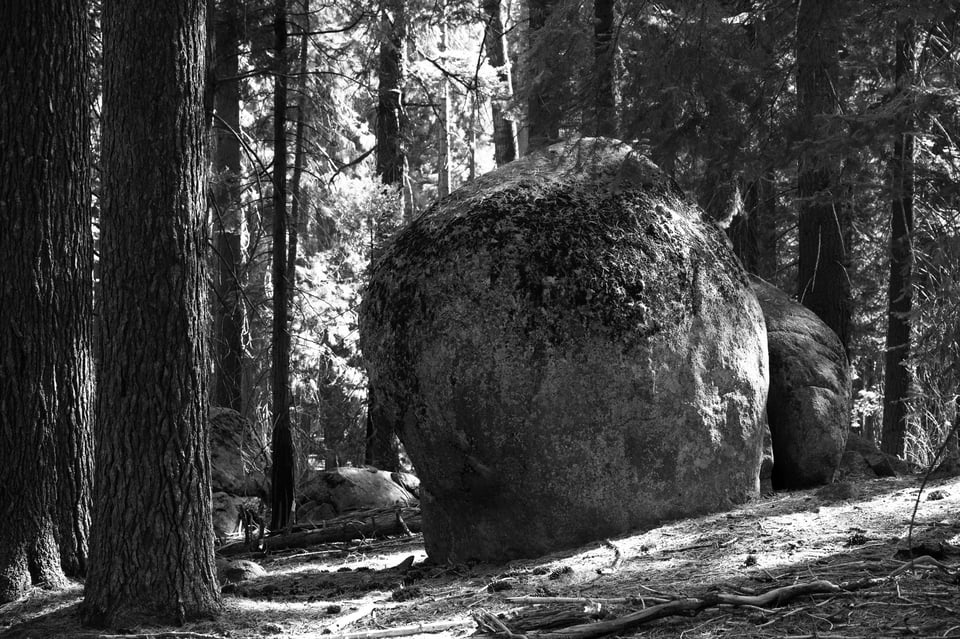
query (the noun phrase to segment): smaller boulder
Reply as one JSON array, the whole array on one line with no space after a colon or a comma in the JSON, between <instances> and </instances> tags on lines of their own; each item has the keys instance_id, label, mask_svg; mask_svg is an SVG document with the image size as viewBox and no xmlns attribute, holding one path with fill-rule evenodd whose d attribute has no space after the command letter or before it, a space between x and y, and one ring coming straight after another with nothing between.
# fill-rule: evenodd
<instances>
[{"instance_id":1,"label":"smaller boulder","mask_svg":"<svg viewBox=\"0 0 960 639\"><path fill-rule=\"evenodd\" d=\"M237 583L266 576L267 572L261 565L249 560L238 560L228 561L219 557L217 561L218 580L223 585Z\"/></svg>"},{"instance_id":2,"label":"smaller boulder","mask_svg":"<svg viewBox=\"0 0 960 639\"><path fill-rule=\"evenodd\" d=\"M420 479L415 475L410 473L400 472L393 472L390 476L394 482L409 492L418 499L420 498Z\"/></svg>"},{"instance_id":3,"label":"smaller boulder","mask_svg":"<svg viewBox=\"0 0 960 639\"><path fill-rule=\"evenodd\" d=\"M211 469L211 483L213 492L223 492L235 495L253 495L266 497L267 477L265 471L269 464L269 448L254 425L230 408L214 407L209 410L209 426Z\"/></svg>"},{"instance_id":4,"label":"smaller boulder","mask_svg":"<svg viewBox=\"0 0 960 639\"><path fill-rule=\"evenodd\" d=\"M770 363L770 384L767 402L767 414L772 440L774 462L772 480L775 489L795 489L827 484L833 481L840 464L849 430L851 391L848 363L842 344L836 334L812 312L772 285L751 275L751 286L759 302L766 322Z\"/></svg>"},{"instance_id":5,"label":"smaller boulder","mask_svg":"<svg viewBox=\"0 0 960 639\"><path fill-rule=\"evenodd\" d=\"M254 516L259 506L259 498L255 498L233 495L223 492L215 492L212 497L213 515L213 525L215 534L218 539L224 539L243 532L244 523Z\"/></svg>"},{"instance_id":6,"label":"smaller boulder","mask_svg":"<svg viewBox=\"0 0 960 639\"><path fill-rule=\"evenodd\" d=\"M371 467L356 468L350 467L341 467L334 469L314 473L301 485L299 495L301 505L309 508L308 512L312 518L330 518L352 511L392 507L398 504L402 506L416 505L418 501L412 493L392 479L391 473Z\"/></svg>"},{"instance_id":7,"label":"smaller boulder","mask_svg":"<svg viewBox=\"0 0 960 639\"><path fill-rule=\"evenodd\" d=\"M881 452L872 441L856 433L851 433L848 438L841 462L841 474L846 477L866 478L883 477L893 477L912 473L914 470L909 463L902 460L895 456Z\"/></svg>"}]
</instances>

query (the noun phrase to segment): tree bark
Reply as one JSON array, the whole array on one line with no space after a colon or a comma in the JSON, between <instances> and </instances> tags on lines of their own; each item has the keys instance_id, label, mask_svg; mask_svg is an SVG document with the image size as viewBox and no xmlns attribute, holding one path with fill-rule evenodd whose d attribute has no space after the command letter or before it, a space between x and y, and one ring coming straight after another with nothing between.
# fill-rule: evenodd
<instances>
[{"instance_id":1,"label":"tree bark","mask_svg":"<svg viewBox=\"0 0 960 639\"><path fill-rule=\"evenodd\" d=\"M304 137L307 105L308 77L307 73L308 57L310 0L302 0L303 32L300 44L299 57L297 107L297 119L294 137L294 164L291 179L291 211L288 237L289 241L287 261L287 281L291 291L296 291L296 267L301 219L301 211L304 207L305 196L302 187L302 178L305 159Z\"/></svg>"},{"instance_id":2,"label":"tree bark","mask_svg":"<svg viewBox=\"0 0 960 639\"><path fill-rule=\"evenodd\" d=\"M614 38L615 16L615 0L594 0L594 89L595 136L617 137L619 128L617 108L618 100L618 84L615 79L616 55L616 43Z\"/></svg>"},{"instance_id":3,"label":"tree bark","mask_svg":"<svg viewBox=\"0 0 960 639\"><path fill-rule=\"evenodd\" d=\"M215 405L227 407L242 413L243 336L244 314L242 289L243 257L241 248L243 220L240 198L241 149L239 140L240 122L240 88L238 54L240 12L238 0L220 0L214 19L215 40L214 75L214 102L217 119L214 124L215 140L212 187L217 266L215 273L214 345L216 350L214 400Z\"/></svg>"},{"instance_id":4,"label":"tree bark","mask_svg":"<svg viewBox=\"0 0 960 639\"><path fill-rule=\"evenodd\" d=\"M377 139L376 170L385 184L396 185L402 190L405 177L406 158L403 146L404 125L403 100L403 87L405 79L406 29L405 0L384 0L381 12L381 38L379 58L379 79L376 135Z\"/></svg>"},{"instance_id":5,"label":"tree bark","mask_svg":"<svg viewBox=\"0 0 960 639\"><path fill-rule=\"evenodd\" d=\"M512 74L508 57L500 0L482 0L482 8L486 16L486 24L484 34L484 48L490 64L496 69L500 86L497 93L491 98L491 104L493 127L493 137L496 165L500 166L518 158L516 122L506 117L507 105L513 96Z\"/></svg>"},{"instance_id":6,"label":"tree bark","mask_svg":"<svg viewBox=\"0 0 960 639\"><path fill-rule=\"evenodd\" d=\"M438 197L444 197L450 193L451 185L450 152L450 118L451 114L449 90L449 81L445 73L441 72L439 88L439 119L438 162ZM446 11L446 0L439 0L440 38L439 49L441 61L441 66L445 66L447 46L448 29Z\"/></svg>"},{"instance_id":7,"label":"tree bark","mask_svg":"<svg viewBox=\"0 0 960 639\"><path fill-rule=\"evenodd\" d=\"M528 152L547 146L559 138L560 107L552 85L557 79L555 75L546 71L556 65L556 61L548 58L548 54L552 49L549 42L545 41L543 31L558 0L529 0L529 36L535 52L531 57L530 77L532 78L528 103L528 139L527 146Z\"/></svg>"},{"instance_id":8,"label":"tree bark","mask_svg":"<svg viewBox=\"0 0 960 639\"><path fill-rule=\"evenodd\" d=\"M377 173L385 184L397 186L400 192L405 213L408 208L404 185L406 159L403 143L405 120L403 112L403 91L406 48L406 0L385 0L381 12L381 39L380 54L377 127ZM366 427L365 463L387 470L399 470L399 453L396 441L395 418L382 409L372 391L368 386L368 405Z\"/></svg>"},{"instance_id":9,"label":"tree bark","mask_svg":"<svg viewBox=\"0 0 960 639\"><path fill-rule=\"evenodd\" d=\"M798 299L821 318L839 337L845 349L849 350L850 334L851 292L847 273L848 253L844 242L850 223L847 210L836 205L833 193L839 173L840 158L826 153L815 144L809 144L800 154L798 169L799 223ZM825 141L837 135L832 117L838 113L839 99L836 93L839 73L839 7L831 0L805 0L799 4L797 23L797 98L800 123L812 142Z\"/></svg>"},{"instance_id":10,"label":"tree bark","mask_svg":"<svg viewBox=\"0 0 960 639\"><path fill-rule=\"evenodd\" d=\"M908 398L913 377L907 365L911 349L911 327L913 250L912 246L914 181L914 142L912 113L903 113L898 120L890 171L892 201L888 298L888 324L886 336L884 402L881 448L885 453L904 456L908 421ZM911 23L904 21L897 24L895 72L897 93L901 95L911 90L916 55Z\"/></svg>"},{"instance_id":11,"label":"tree bark","mask_svg":"<svg viewBox=\"0 0 960 639\"><path fill-rule=\"evenodd\" d=\"M92 470L92 406L93 378L91 364L92 270L93 261L88 179L88 127L86 85L88 32L85 0L0 3L0 22L6 28L1 57L14 63L0 65L0 246L0 436L0 521L0 604L19 598L34 586L57 588L65 583L64 574L81 575L86 568Z\"/></svg>"},{"instance_id":12,"label":"tree bark","mask_svg":"<svg viewBox=\"0 0 960 639\"><path fill-rule=\"evenodd\" d=\"M286 183L287 157L285 124L287 101L287 17L286 0L275 0L275 69L273 210L273 301L272 402L273 424L272 447L272 518L270 528L277 531L288 523L294 498L295 470L290 414L289 381L290 339L288 315L287 248Z\"/></svg>"},{"instance_id":13,"label":"tree bark","mask_svg":"<svg viewBox=\"0 0 960 639\"><path fill-rule=\"evenodd\" d=\"M728 235L733 245L734 251L747 271L771 282L775 276L777 268L775 209L776 205L775 184L773 171L768 171L765 175L750 182L745 189L742 214L734 218L728 230Z\"/></svg>"},{"instance_id":14,"label":"tree bark","mask_svg":"<svg viewBox=\"0 0 960 639\"><path fill-rule=\"evenodd\" d=\"M178 623L220 612L220 598L214 559L208 444L205 327L205 220L204 179L205 1L173 0L160 4L106 0L103 5L104 83L101 285L97 409L96 473L90 559L82 614L87 623L104 626L150 623ZM149 78L149 91L138 79Z\"/></svg>"}]
</instances>

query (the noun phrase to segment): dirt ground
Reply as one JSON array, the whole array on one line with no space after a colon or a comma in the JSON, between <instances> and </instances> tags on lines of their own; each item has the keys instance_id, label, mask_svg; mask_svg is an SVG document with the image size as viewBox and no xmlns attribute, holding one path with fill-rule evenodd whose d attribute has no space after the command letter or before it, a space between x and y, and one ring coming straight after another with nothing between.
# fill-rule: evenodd
<instances>
[{"instance_id":1,"label":"dirt ground","mask_svg":"<svg viewBox=\"0 0 960 639\"><path fill-rule=\"evenodd\" d=\"M836 484L822 489L765 496L734 511L667 523L654 529L531 560L476 566L428 564L420 536L332 544L272 554L244 554L267 570L267 575L224 588L224 613L218 620L197 622L178 628L124 628L122 636L157 637L277 638L410 636L419 637L464 637L470 635L580 639L613 630L609 636L702 639L717 637L788 638L960 637L960 478L930 482L919 495L919 476ZM83 585L55 593L37 590L24 599L0 607L0 638L117 637L80 627L77 613ZM922 558L910 560L907 536L916 504L911 546ZM678 614L642 623L643 617L676 610ZM770 600L750 599L780 588Z\"/></svg>"}]
</instances>

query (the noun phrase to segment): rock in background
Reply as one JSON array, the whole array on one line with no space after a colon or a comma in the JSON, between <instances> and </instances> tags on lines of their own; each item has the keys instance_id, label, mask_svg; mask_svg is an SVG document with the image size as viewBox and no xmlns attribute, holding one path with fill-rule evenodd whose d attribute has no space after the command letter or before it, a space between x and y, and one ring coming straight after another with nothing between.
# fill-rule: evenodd
<instances>
[{"instance_id":1,"label":"rock in background","mask_svg":"<svg viewBox=\"0 0 960 639\"><path fill-rule=\"evenodd\" d=\"M850 426L851 385L846 355L837 335L812 312L772 285L759 278L751 277L751 284L763 310L767 328L770 363L770 388L767 403L767 413L773 443L773 487L779 489L805 488L832 482L840 464Z\"/></svg>"},{"instance_id":2,"label":"rock in background","mask_svg":"<svg viewBox=\"0 0 960 639\"><path fill-rule=\"evenodd\" d=\"M494 560L536 555L674 518L727 508L757 494L767 383L766 337L762 315L741 268L717 229L702 222L700 211L655 166L624 143L601 139L585 139L552 146L473 181L419 217L387 244L373 267L361 314L361 341L375 399L395 418L402 439L420 477L425 545L435 561Z\"/></svg>"},{"instance_id":3,"label":"rock in background","mask_svg":"<svg viewBox=\"0 0 960 639\"><path fill-rule=\"evenodd\" d=\"M297 497L300 504L297 513L298 522L315 521L332 518L351 511L385 508L396 506L412 506L418 503L418 499L397 480L404 480L411 486L416 483L416 477L402 473L392 473L371 467L356 468L352 467L342 467L314 473L300 485Z\"/></svg>"}]
</instances>

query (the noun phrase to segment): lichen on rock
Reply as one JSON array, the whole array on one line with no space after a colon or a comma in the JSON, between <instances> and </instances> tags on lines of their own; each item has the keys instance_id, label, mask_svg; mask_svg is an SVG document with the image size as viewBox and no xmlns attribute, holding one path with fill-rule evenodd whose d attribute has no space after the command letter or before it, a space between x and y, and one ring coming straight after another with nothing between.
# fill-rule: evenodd
<instances>
[{"instance_id":1,"label":"lichen on rock","mask_svg":"<svg viewBox=\"0 0 960 639\"><path fill-rule=\"evenodd\" d=\"M421 477L424 536L429 555L439 560L496 560L535 555L672 518L726 508L756 494L767 387L766 335L761 314L745 275L718 230L702 222L700 212L660 170L624 142L595 138L558 144L477 179L425 212L389 242L373 265L361 312L361 341L374 397L397 419L401 437Z\"/></svg>"}]
</instances>

